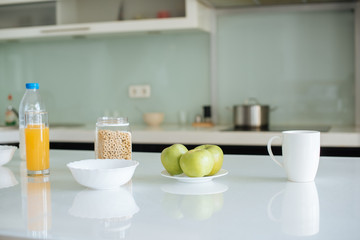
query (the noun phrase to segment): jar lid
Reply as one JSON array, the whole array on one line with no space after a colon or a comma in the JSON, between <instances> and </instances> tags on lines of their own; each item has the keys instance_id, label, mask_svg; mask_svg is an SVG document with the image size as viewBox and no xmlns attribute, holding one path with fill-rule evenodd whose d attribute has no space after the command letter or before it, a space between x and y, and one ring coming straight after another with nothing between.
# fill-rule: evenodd
<instances>
[{"instance_id":1,"label":"jar lid","mask_svg":"<svg viewBox=\"0 0 360 240\"><path fill-rule=\"evenodd\" d=\"M102 125L113 126L127 126L129 125L128 118L126 117L99 117L96 124L98 126Z\"/></svg>"}]
</instances>

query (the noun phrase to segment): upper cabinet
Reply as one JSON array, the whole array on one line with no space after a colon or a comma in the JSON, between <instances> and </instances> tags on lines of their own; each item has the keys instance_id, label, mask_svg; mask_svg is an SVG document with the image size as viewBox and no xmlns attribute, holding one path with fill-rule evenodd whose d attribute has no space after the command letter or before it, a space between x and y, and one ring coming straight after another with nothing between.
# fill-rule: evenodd
<instances>
[{"instance_id":1,"label":"upper cabinet","mask_svg":"<svg viewBox=\"0 0 360 240\"><path fill-rule=\"evenodd\" d=\"M211 9L196 0L107 0L105 1L93 0L5 0L0 0L0 41L12 40L56 37L65 36L93 35L98 34L122 34L152 32L197 30L206 31L210 31L210 25Z\"/></svg>"},{"instance_id":2,"label":"upper cabinet","mask_svg":"<svg viewBox=\"0 0 360 240\"><path fill-rule=\"evenodd\" d=\"M359 0L197 0L207 5L217 9L226 8L232 8L237 7L235 8L248 7L267 6L300 5L318 4L321 3L321 4L328 3L354 3L358 1Z\"/></svg>"}]
</instances>

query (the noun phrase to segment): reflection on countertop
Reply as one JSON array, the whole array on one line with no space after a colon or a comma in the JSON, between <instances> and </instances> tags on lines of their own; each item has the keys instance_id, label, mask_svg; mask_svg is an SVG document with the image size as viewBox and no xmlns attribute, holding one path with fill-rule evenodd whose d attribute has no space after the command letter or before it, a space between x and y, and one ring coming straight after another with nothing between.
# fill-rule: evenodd
<instances>
[{"instance_id":1,"label":"reflection on countertop","mask_svg":"<svg viewBox=\"0 0 360 240\"><path fill-rule=\"evenodd\" d=\"M27 177L23 179L26 180L26 189L24 189L24 193L27 193L22 198L26 203L22 206L26 208L22 210L27 213L27 224L28 236L32 238L38 238L45 239L47 238L52 227L52 208L51 199L50 176L37 176L35 177Z\"/></svg>"},{"instance_id":2,"label":"reflection on countertop","mask_svg":"<svg viewBox=\"0 0 360 240\"><path fill-rule=\"evenodd\" d=\"M17 185L18 183L18 182L13 173L9 168L2 166L0 168L0 189L5 188L11 187Z\"/></svg>"},{"instance_id":3,"label":"reflection on countertop","mask_svg":"<svg viewBox=\"0 0 360 240\"><path fill-rule=\"evenodd\" d=\"M190 219L199 221L203 221L209 219L222 209L224 202L223 193L227 191L229 186L211 181L210 182L200 183L183 183L179 182L164 184L161 188L164 193L162 203L163 208L167 215L178 220L183 219Z\"/></svg>"},{"instance_id":4,"label":"reflection on countertop","mask_svg":"<svg viewBox=\"0 0 360 240\"><path fill-rule=\"evenodd\" d=\"M317 234L319 230L320 211L318 194L315 182L297 183L288 181L284 189L276 194L269 200L268 207L268 217L273 221L280 222L281 224L282 231L286 234L294 236L309 236ZM275 217L272 209L274 201L281 201L277 199L282 195L281 214L280 218Z\"/></svg>"},{"instance_id":5,"label":"reflection on countertop","mask_svg":"<svg viewBox=\"0 0 360 240\"><path fill-rule=\"evenodd\" d=\"M125 233L131 226L131 219L140 210L133 197L132 190L132 184L131 180L127 183L119 188L108 190L100 190L86 189L78 192L74 199L71 207L68 212L73 216L81 219L88 219L94 222L97 234L103 238L125 238Z\"/></svg>"}]
</instances>

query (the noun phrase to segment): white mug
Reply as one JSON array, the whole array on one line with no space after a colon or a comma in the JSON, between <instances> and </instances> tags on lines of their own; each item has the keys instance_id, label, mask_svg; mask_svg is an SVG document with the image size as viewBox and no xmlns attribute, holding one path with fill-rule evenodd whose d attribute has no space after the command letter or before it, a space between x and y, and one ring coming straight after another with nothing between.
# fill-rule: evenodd
<instances>
[{"instance_id":1,"label":"white mug","mask_svg":"<svg viewBox=\"0 0 360 240\"><path fill-rule=\"evenodd\" d=\"M295 130L291 131L286 131L282 132L282 137L278 136L272 137L268 142L267 146L268 152L272 160L285 170L287 174L288 180L296 182L309 182L314 180L317 172L319 162L320 154L320 132L316 131L300 130ZM272 152L271 148L271 144L273 140L278 139L282 139L282 145L283 163L276 160Z\"/></svg>"}]
</instances>

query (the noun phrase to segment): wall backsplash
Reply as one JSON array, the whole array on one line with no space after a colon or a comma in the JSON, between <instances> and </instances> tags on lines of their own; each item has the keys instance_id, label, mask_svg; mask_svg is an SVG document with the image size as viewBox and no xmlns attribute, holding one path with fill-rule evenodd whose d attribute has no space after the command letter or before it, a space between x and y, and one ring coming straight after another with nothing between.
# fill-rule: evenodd
<instances>
[{"instance_id":1,"label":"wall backsplash","mask_svg":"<svg viewBox=\"0 0 360 240\"><path fill-rule=\"evenodd\" d=\"M232 112L225 108L242 103L249 97L255 97L263 104L278 108L270 113L270 122L274 124L292 124L345 125L354 124L354 27L354 17L352 11L310 11L312 12L252 13L245 13L237 15L223 16L219 19L218 55L219 67L219 102L220 122L232 122Z\"/></svg>"},{"instance_id":2,"label":"wall backsplash","mask_svg":"<svg viewBox=\"0 0 360 240\"><path fill-rule=\"evenodd\" d=\"M142 123L141 111L165 111L165 123L176 123L179 110L186 110L191 122L197 113L202 113L202 106L211 103L210 88L210 44L209 33L176 33L172 34L156 34L121 37L106 37L47 40L32 42L0 43L0 108L5 112L7 94L12 93L14 97L14 104L17 108L24 91L25 82L39 82L42 95L45 99L51 122L76 123L96 123L96 118L107 113L129 117L131 123ZM232 112L228 109L237 104L242 104L247 97L255 97L262 103L277 107L271 114L270 122L274 124L313 124L348 125L354 123L354 14L350 11L312 12L266 13L244 13L236 15L220 16L218 20L218 118L221 124L232 124ZM151 88L151 97L147 99L129 99L128 94L128 86L137 84L149 84Z\"/></svg>"},{"instance_id":3,"label":"wall backsplash","mask_svg":"<svg viewBox=\"0 0 360 240\"><path fill-rule=\"evenodd\" d=\"M98 116L103 116L106 112L117 115L128 116L130 122L141 123L142 119L141 111L162 111L166 113L165 122L176 122L179 110L186 110L191 116L201 112L201 106L210 103L209 88L209 43L208 34L202 33L192 33L190 34L168 34L146 35L131 37L116 37L63 40L19 43L9 43L0 45L0 59L1 107L5 111L7 93L14 93L15 103L17 107L24 91L25 82L38 81L40 85L41 94L45 99L49 114L50 122L78 122L95 123ZM144 99L132 99L128 97L128 86L148 83L151 87L151 97Z\"/></svg>"}]
</instances>

